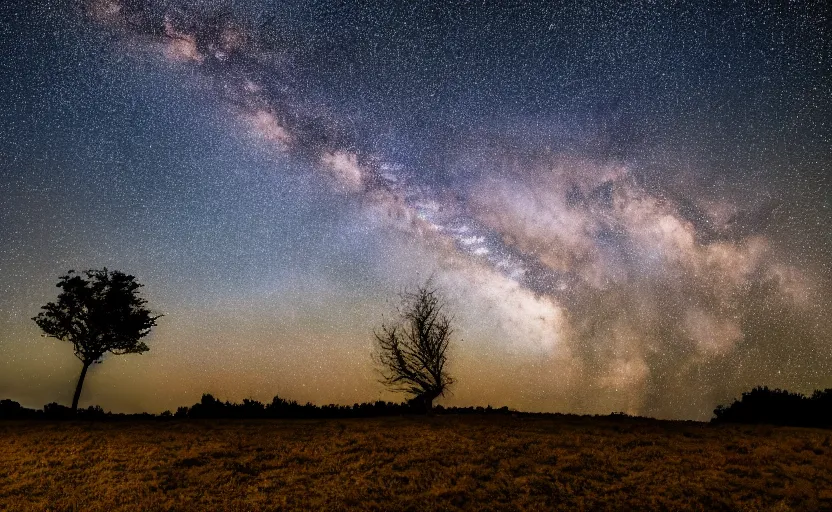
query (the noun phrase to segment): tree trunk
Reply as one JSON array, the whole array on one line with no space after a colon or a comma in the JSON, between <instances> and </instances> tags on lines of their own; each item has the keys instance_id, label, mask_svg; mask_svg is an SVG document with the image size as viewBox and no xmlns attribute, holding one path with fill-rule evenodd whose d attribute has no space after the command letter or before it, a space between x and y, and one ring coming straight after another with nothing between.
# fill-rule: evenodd
<instances>
[{"instance_id":1,"label":"tree trunk","mask_svg":"<svg viewBox=\"0 0 832 512\"><path fill-rule=\"evenodd\" d=\"M73 415L77 412L77 408L84 380L88 369L91 363L84 362L83 368L79 378L77 384L73 399L72 406L72 411Z\"/></svg>"},{"instance_id":2,"label":"tree trunk","mask_svg":"<svg viewBox=\"0 0 832 512\"><path fill-rule=\"evenodd\" d=\"M441 395L438 391L433 390L423 394L420 398L422 402L423 411L428 415L432 415L433 405L433 401Z\"/></svg>"}]
</instances>

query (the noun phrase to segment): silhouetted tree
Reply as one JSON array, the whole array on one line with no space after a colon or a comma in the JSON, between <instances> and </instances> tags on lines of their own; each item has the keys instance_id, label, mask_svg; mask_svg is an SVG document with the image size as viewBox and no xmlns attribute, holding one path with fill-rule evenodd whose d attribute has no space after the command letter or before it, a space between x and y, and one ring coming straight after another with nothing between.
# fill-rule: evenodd
<instances>
[{"instance_id":1,"label":"silhouetted tree","mask_svg":"<svg viewBox=\"0 0 832 512\"><path fill-rule=\"evenodd\" d=\"M38 411L23 407L18 402L8 399L0 400L0 419L20 419L37 417Z\"/></svg>"},{"instance_id":2,"label":"silhouetted tree","mask_svg":"<svg viewBox=\"0 0 832 512\"><path fill-rule=\"evenodd\" d=\"M118 271L110 272L105 268L101 270L89 270L79 273L70 270L66 275L61 276L56 286L62 289L56 302L50 302L42 307L42 311L33 319L48 337L52 337L73 343L75 357L82 361L83 367L75 389L71 410L75 414L87 369L94 363L100 363L107 352L118 355L133 353L142 353L150 349L140 340L147 335L161 315L154 316L145 307L146 301L138 296L138 289L143 286L136 281L134 276Z\"/></svg>"},{"instance_id":3,"label":"silhouetted tree","mask_svg":"<svg viewBox=\"0 0 832 512\"><path fill-rule=\"evenodd\" d=\"M809 397L785 390L758 386L747 392L743 392L741 398L735 401L728 406L720 405L714 410L715 416L712 421L716 423L761 423L777 425L782 425L816 427L832 427L832 389L817 390Z\"/></svg>"},{"instance_id":4,"label":"silhouetted tree","mask_svg":"<svg viewBox=\"0 0 832 512\"><path fill-rule=\"evenodd\" d=\"M454 380L446 373L447 351L453 334L452 317L445 315L446 303L429 281L414 291L406 291L401 294L401 304L397 310L397 317L391 325L384 324L374 334L377 349L375 359L382 377L380 381L393 391L402 392L412 395L411 405L429 412L436 397L443 396Z\"/></svg>"}]
</instances>

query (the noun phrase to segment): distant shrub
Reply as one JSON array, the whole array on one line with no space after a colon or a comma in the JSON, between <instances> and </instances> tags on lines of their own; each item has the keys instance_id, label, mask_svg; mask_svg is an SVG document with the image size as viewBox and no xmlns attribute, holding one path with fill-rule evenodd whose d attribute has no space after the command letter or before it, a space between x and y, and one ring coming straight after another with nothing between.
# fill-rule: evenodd
<instances>
[{"instance_id":1,"label":"distant shrub","mask_svg":"<svg viewBox=\"0 0 832 512\"><path fill-rule=\"evenodd\" d=\"M46 419L67 419L73 417L73 412L71 408L62 405L54 402L46 404L43 409L43 414Z\"/></svg>"},{"instance_id":2,"label":"distant shrub","mask_svg":"<svg viewBox=\"0 0 832 512\"><path fill-rule=\"evenodd\" d=\"M715 417L712 421L716 423L740 423L814 427L832 427L832 389L820 390L815 391L810 397L780 389L771 389L767 387L756 387L750 391L743 393L741 398L728 406L720 405L714 410Z\"/></svg>"},{"instance_id":3,"label":"distant shrub","mask_svg":"<svg viewBox=\"0 0 832 512\"><path fill-rule=\"evenodd\" d=\"M320 406L310 403L303 404L276 396L267 404L251 399L245 399L240 403L223 401L210 394L203 394L199 402L189 407L183 406L178 407L175 413L168 410L158 415L146 413L128 414L106 412L99 406L90 406L85 409L79 409L74 416L71 408L55 403L46 404L42 411L22 408L19 403L9 400L0 400L0 419L23 418L38 418L52 420L78 419L82 420L175 419L289 419L360 418L422 414L424 410L419 403L399 403L380 401L342 405L331 404ZM473 414L506 415L518 413L505 406L499 408L485 407L446 407L439 405L434 408L435 414Z\"/></svg>"},{"instance_id":4,"label":"distant shrub","mask_svg":"<svg viewBox=\"0 0 832 512\"><path fill-rule=\"evenodd\" d=\"M109 413L106 413L101 406L95 405L97 406L90 406L85 409L78 409L77 414L79 419L93 420L98 419L105 419Z\"/></svg>"},{"instance_id":5,"label":"distant shrub","mask_svg":"<svg viewBox=\"0 0 832 512\"><path fill-rule=\"evenodd\" d=\"M5 419L19 419L32 418L36 417L39 411L22 407L20 403L9 399L0 400L0 418Z\"/></svg>"}]
</instances>

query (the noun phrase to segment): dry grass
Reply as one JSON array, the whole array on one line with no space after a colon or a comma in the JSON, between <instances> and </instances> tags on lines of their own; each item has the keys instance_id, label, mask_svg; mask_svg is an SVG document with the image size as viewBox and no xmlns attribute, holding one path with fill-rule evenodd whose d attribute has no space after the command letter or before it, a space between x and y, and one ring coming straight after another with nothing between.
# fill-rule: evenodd
<instances>
[{"instance_id":1,"label":"dry grass","mask_svg":"<svg viewBox=\"0 0 832 512\"><path fill-rule=\"evenodd\" d=\"M0 510L166 510L507 510L639 510L832 510L832 450L829 431L809 429L662 423L631 420L553 419L489 416L442 416L427 418L387 418L342 420L182 421L137 423L76 423L0 422Z\"/></svg>"}]
</instances>

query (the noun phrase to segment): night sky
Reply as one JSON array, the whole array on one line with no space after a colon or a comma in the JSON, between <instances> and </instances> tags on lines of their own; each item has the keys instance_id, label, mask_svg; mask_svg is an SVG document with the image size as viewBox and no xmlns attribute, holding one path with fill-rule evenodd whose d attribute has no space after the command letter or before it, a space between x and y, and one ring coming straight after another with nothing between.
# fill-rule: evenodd
<instances>
[{"instance_id":1,"label":"night sky","mask_svg":"<svg viewBox=\"0 0 832 512\"><path fill-rule=\"evenodd\" d=\"M827 3L609 2L466 2L376 6L374 2L114 0L10 2L0 7L0 396L35 408L49 402L69 403L81 365L68 343L42 337L31 317L57 296L56 279L67 270L107 267L136 275L151 310L165 315L147 339L149 353L108 358L87 376L81 403L119 412L158 411L196 402L204 391L228 400L285 398L322 404L401 399L379 385L372 361L372 330L392 313L397 293L432 276L456 314L457 334L448 369L457 381L444 405L504 405L522 410L586 413L625 412L666 418L709 419L714 407L759 384L805 392L832 385L832 10Z\"/></svg>"}]
</instances>

